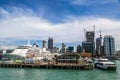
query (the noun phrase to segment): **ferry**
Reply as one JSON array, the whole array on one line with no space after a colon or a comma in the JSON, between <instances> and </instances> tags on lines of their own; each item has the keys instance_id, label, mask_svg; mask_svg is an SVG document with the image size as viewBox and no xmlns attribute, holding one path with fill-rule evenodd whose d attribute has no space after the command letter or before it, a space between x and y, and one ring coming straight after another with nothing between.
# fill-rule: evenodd
<instances>
[{"instance_id":1,"label":"ferry","mask_svg":"<svg viewBox=\"0 0 120 80\"><path fill-rule=\"evenodd\" d=\"M100 69L107 70L116 70L117 67L115 63L110 61L106 58L102 58L98 59L95 59L95 67Z\"/></svg>"}]
</instances>

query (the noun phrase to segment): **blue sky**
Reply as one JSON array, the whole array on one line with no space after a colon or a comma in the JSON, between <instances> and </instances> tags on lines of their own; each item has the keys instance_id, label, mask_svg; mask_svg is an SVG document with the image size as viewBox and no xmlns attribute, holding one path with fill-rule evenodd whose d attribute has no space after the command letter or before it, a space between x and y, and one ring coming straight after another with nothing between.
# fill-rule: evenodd
<instances>
[{"instance_id":1,"label":"blue sky","mask_svg":"<svg viewBox=\"0 0 120 80\"><path fill-rule=\"evenodd\" d=\"M0 0L0 7L1 7L8 11L13 12L12 10L14 9L11 9L15 7L17 8L28 9L32 10L34 15L42 17L45 19L46 19L52 22L58 22L58 23L64 20L62 19L65 18L69 15L72 16L93 16L109 18L116 19L120 19L119 15L120 13L120 1L118 0Z\"/></svg>"},{"instance_id":2,"label":"blue sky","mask_svg":"<svg viewBox=\"0 0 120 80\"><path fill-rule=\"evenodd\" d=\"M83 41L84 39L84 28L88 30L93 30L93 25L96 25L96 37L100 36L99 35L99 29L101 28L103 37L105 35L113 35L114 38L115 36L116 44L116 48L119 49L120 47L120 37L119 39L120 32L119 34L120 28L120 0L0 0L0 26L2 31L0 33L0 38L1 40L6 39L8 40L8 38L11 39L11 38L18 39L28 39L43 40L43 39L47 40L49 36L53 37L55 42L58 43L64 42L67 43L79 43Z\"/></svg>"}]
</instances>

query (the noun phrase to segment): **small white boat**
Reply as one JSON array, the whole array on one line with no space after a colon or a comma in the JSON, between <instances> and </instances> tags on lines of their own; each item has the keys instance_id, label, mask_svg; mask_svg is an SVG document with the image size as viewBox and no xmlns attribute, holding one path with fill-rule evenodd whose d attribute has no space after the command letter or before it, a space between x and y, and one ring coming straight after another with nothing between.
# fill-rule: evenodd
<instances>
[{"instance_id":1,"label":"small white boat","mask_svg":"<svg viewBox=\"0 0 120 80\"><path fill-rule=\"evenodd\" d=\"M95 59L95 67L98 68L106 70L116 70L117 67L115 63L110 61L106 58L104 59L105 58L101 58L99 59Z\"/></svg>"}]
</instances>

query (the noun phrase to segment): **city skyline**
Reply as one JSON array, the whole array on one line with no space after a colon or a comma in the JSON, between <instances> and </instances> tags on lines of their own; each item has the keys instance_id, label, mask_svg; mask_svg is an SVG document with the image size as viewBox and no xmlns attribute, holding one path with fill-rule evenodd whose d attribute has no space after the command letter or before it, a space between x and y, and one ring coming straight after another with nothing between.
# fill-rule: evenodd
<instances>
[{"instance_id":1,"label":"city skyline","mask_svg":"<svg viewBox=\"0 0 120 80\"><path fill-rule=\"evenodd\" d=\"M95 25L96 31L96 38L99 37L99 31L101 28L102 33L102 37L106 35L112 35L115 39L116 44L116 49L120 49L120 39L119 35L120 27L120 19L119 15L120 11L120 1L118 0L100 0L102 1L96 0L64 0L52 0L54 1L46 0L0 0L0 28L1 26L0 38L1 40L8 39L28 39L47 40L48 37L53 37L55 43L63 43L61 42L67 43L71 43L80 42L84 41L84 29L88 30L93 30L93 26Z\"/></svg>"}]
</instances>

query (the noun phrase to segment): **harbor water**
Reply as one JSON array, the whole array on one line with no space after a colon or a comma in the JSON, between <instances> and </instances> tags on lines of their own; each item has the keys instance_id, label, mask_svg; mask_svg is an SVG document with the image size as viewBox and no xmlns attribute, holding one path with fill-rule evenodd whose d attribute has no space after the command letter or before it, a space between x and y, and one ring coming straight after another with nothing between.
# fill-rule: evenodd
<instances>
[{"instance_id":1,"label":"harbor water","mask_svg":"<svg viewBox=\"0 0 120 80\"><path fill-rule=\"evenodd\" d=\"M120 80L120 61L115 61L115 62L117 65L117 70L115 71L107 71L98 69L88 70L70 70L54 69L46 69L30 68L0 68L0 80Z\"/></svg>"}]
</instances>

